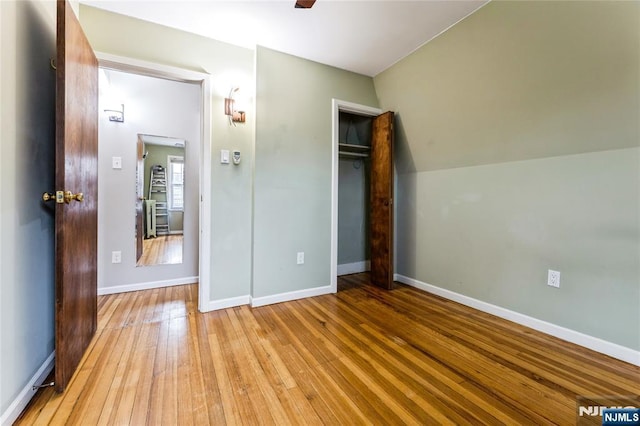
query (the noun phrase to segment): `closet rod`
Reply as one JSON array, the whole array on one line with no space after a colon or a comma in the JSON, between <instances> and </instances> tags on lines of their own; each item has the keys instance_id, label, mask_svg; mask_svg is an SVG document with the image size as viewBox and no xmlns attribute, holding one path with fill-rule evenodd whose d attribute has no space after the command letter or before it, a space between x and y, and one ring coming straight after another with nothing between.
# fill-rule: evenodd
<instances>
[{"instance_id":1,"label":"closet rod","mask_svg":"<svg viewBox=\"0 0 640 426\"><path fill-rule=\"evenodd\" d=\"M369 157L369 154L363 153L359 153L343 151L339 151L339 155L345 156L358 157Z\"/></svg>"}]
</instances>

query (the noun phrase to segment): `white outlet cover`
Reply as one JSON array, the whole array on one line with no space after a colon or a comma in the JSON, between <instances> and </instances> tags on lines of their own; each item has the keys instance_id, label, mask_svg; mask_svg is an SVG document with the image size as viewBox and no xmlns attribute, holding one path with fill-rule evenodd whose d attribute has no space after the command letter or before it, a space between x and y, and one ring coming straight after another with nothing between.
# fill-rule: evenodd
<instances>
[{"instance_id":1,"label":"white outlet cover","mask_svg":"<svg viewBox=\"0 0 640 426\"><path fill-rule=\"evenodd\" d=\"M557 288L561 287L560 286L560 272L558 271L552 270L548 270L548 285Z\"/></svg>"},{"instance_id":2,"label":"white outlet cover","mask_svg":"<svg viewBox=\"0 0 640 426\"><path fill-rule=\"evenodd\" d=\"M298 252L297 255L297 264L299 265L304 264L304 252Z\"/></svg>"},{"instance_id":3,"label":"white outlet cover","mask_svg":"<svg viewBox=\"0 0 640 426\"><path fill-rule=\"evenodd\" d=\"M113 251L112 254L112 263L121 263L121 251Z\"/></svg>"},{"instance_id":4,"label":"white outlet cover","mask_svg":"<svg viewBox=\"0 0 640 426\"><path fill-rule=\"evenodd\" d=\"M112 168L115 169L122 169L122 158L120 157L112 157Z\"/></svg>"}]
</instances>

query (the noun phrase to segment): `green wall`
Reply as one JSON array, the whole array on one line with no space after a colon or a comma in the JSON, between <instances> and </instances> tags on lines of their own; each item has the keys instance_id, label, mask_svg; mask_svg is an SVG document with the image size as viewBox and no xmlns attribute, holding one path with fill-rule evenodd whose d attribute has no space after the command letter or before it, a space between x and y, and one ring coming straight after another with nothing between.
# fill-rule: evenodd
<instances>
[{"instance_id":1,"label":"green wall","mask_svg":"<svg viewBox=\"0 0 640 426\"><path fill-rule=\"evenodd\" d=\"M371 78L305 60L258 46L256 77L256 128L254 202L253 296L258 297L330 285L331 188L332 140L332 98L373 106L378 106ZM296 265L296 252L305 252L305 265Z\"/></svg>"},{"instance_id":2,"label":"green wall","mask_svg":"<svg viewBox=\"0 0 640 426\"><path fill-rule=\"evenodd\" d=\"M374 79L381 107L397 111L396 165L398 170L397 273L636 350L640 349L640 152L640 2L492 2ZM548 268L561 271L561 287L557 290L546 285Z\"/></svg>"},{"instance_id":3,"label":"green wall","mask_svg":"<svg viewBox=\"0 0 640 426\"><path fill-rule=\"evenodd\" d=\"M212 154L211 177L212 184L211 197L212 213L210 218L212 241L209 249L211 265L210 294L212 301L250 294L251 270L251 209L254 119L252 115L254 90L254 51L148 22L81 5L80 16L83 28L93 48L97 51L211 74L214 88L212 107ZM248 107L247 122L234 127L229 125L227 118L223 113L224 99L232 86L242 88L238 93ZM244 155L240 166L221 165L218 160L220 149L239 150Z\"/></svg>"}]
</instances>

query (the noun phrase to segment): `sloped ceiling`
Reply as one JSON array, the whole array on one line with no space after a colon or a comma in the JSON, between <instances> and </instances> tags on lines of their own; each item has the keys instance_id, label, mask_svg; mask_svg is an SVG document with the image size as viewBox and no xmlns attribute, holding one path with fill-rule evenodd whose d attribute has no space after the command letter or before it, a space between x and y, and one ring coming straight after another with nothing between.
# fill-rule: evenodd
<instances>
[{"instance_id":1,"label":"sloped ceiling","mask_svg":"<svg viewBox=\"0 0 640 426\"><path fill-rule=\"evenodd\" d=\"M293 1L256 0L252 1L149 1L85 0L84 4L190 32L244 47L252 48L259 45L314 61L374 77L448 28L486 4L486 0L474 1L386 1L356 0L352 1L318 0L312 9L295 9Z\"/></svg>"}]
</instances>

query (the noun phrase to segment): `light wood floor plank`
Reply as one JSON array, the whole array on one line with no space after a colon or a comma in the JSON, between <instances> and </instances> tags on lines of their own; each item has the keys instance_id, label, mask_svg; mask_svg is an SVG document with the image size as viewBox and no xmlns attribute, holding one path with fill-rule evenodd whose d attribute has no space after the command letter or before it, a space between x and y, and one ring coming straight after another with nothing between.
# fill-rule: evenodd
<instances>
[{"instance_id":1,"label":"light wood floor plank","mask_svg":"<svg viewBox=\"0 0 640 426\"><path fill-rule=\"evenodd\" d=\"M339 293L252 309L244 306L202 314L197 312L197 284L99 297L98 331L64 394L56 394L51 388L40 390L15 424L22 425L170 425L405 424L575 424L577 396L636 395L640 404L640 368L413 288L398 284L391 292L369 286L367 273L339 277Z\"/></svg>"},{"instance_id":2,"label":"light wood floor plank","mask_svg":"<svg viewBox=\"0 0 640 426\"><path fill-rule=\"evenodd\" d=\"M220 345L220 352L231 383L231 387L227 389L222 389L223 392L231 392L231 397L235 399L240 413L240 418L243 424L263 424L264 420L263 413L255 411L255 405L264 406L264 401L256 387L252 379L247 375L252 373L247 371L248 367L246 359L247 355L232 325L229 315L233 315L233 309L227 309L224 313L217 318L216 325L212 328L217 331L216 336L218 337ZM265 416L270 417L268 411Z\"/></svg>"},{"instance_id":3,"label":"light wood floor plank","mask_svg":"<svg viewBox=\"0 0 640 426\"><path fill-rule=\"evenodd\" d=\"M139 350L139 354L134 362L135 368L139 370L139 378L136 384L131 411L131 419L130 424L135 425L146 423L150 404L151 389L154 370L151 366L155 364L156 348L160 331L160 323L152 323L143 325L147 330L146 337L142 340Z\"/></svg>"},{"instance_id":4,"label":"light wood floor plank","mask_svg":"<svg viewBox=\"0 0 640 426\"><path fill-rule=\"evenodd\" d=\"M296 424L304 423L311 424L322 424L320 419L306 399L300 398L296 383L288 369L271 343L265 336L248 306L237 310L239 320L247 336L246 343L250 346L255 358L254 368L262 370L264 381L261 385L261 390L267 399L274 402L274 405L282 405L283 411L275 421L286 423L291 420ZM294 418L288 419L287 413L291 414Z\"/></svg>"},{"instance_id":5,"label":"light wood floor plank","mask_svg":"<svg viewBox=\"0 0 640 426\"><path fill-rule=\"evenodd\" d=\"M263 312L274 312L270 317L276 320L273 326L287 334L287 341L291 343L283 346L282 356L291 367L289 371L297 377L296 381L303 390L305 397L310 400L317 414L327 424L366 424L367 419L347 393L329 374L327 370L311 355L312 347L307 346L306 340L300 338L304 334L298 333L287 326L295 323L285 322L285 316L276 314L282 311L282 306L275 305L259 308ZM331 421L334 417L338 421Z\"/></svg>"},{"instance_id":6,"label":"light wood floor plank","mask_svg":"<svg viewBox=\"0 0 640 426\"><path fill-rule=\"evenodd\" d=\"M412 369L407 366L406 361L400 356L393 356L384 350L386 345L381 339L371 338L359 330L363 324L351 326L350 322L342 324L342 328L353 337L351 338L364 343L367 350L359 350L357 355L372 366L377 371L384 376L388 383L395 387L415 403L411 410L415 413L425 411L421 418L422 419L430 413L436 413L431 415L438 423L443 424L447 422L448 418L437 414L449 411L449 416L458 424L478 423L478 421L492 421L496 419L467 400L467 407L473 406L473 416L465 416L465 407L459 405L455 399L447 396L447 388L443 383L424 379ZM337 313L331 312L320 303L311 301L314 307L331 317L336 317ZM422 387L429 391L422 394L416 393L412 389ZM472 418L477 419L472 423Z\"/></svg>"},{"instance_id":7,"label":"light wood floor plank","mask_svg":"<svg viewBox=\"0 0 640 426\"><path fill-rule=\"evenodd\" d=\"M232 383L229 377L228 369L226 368L222 348L216 334L209 334L208 340L211 350L211 354L213 361L213 366L216 371L217 384L220 389L232 389ZM242 413L238 403L238 399L234 398L233 392L226 392L220 392L220 401L215 401L215 405L219 407L219 411L223 411L222 423L233 424L242 424Z\"/></svg>"}]
</instances>

